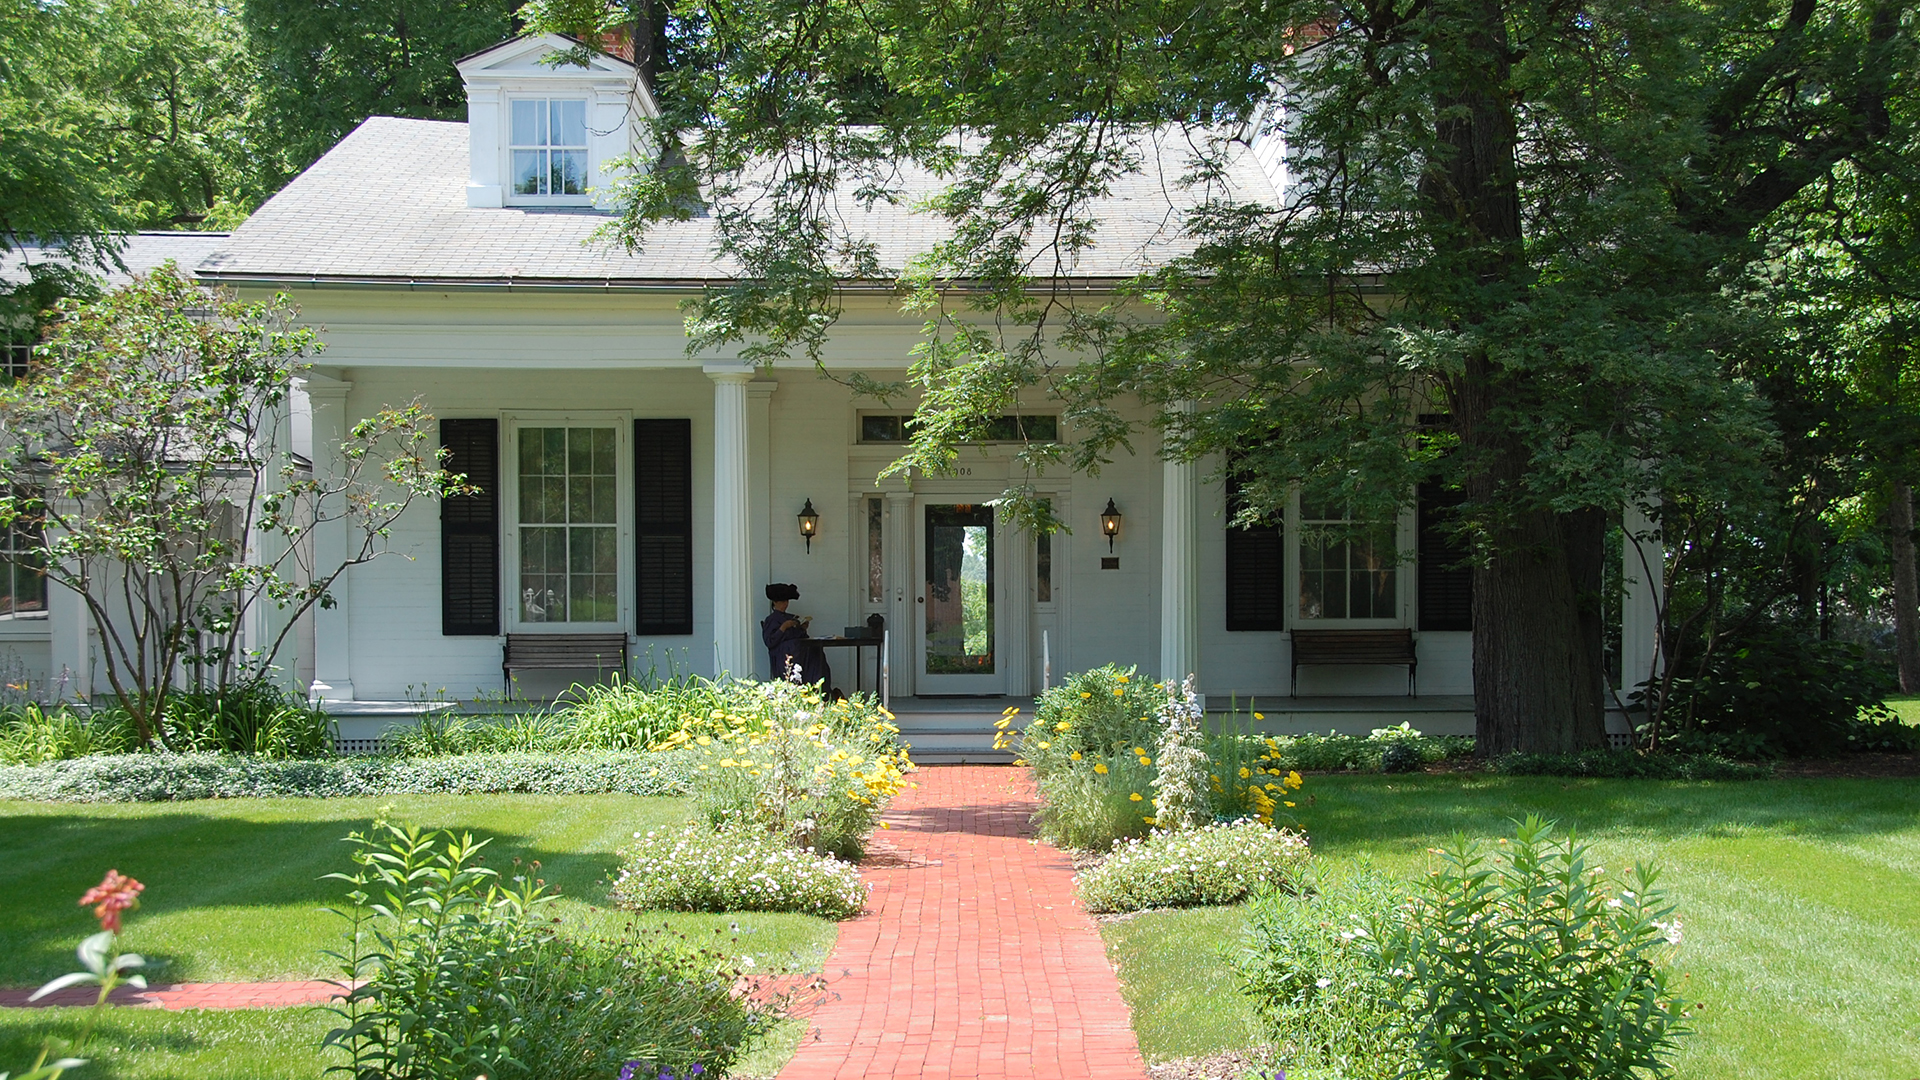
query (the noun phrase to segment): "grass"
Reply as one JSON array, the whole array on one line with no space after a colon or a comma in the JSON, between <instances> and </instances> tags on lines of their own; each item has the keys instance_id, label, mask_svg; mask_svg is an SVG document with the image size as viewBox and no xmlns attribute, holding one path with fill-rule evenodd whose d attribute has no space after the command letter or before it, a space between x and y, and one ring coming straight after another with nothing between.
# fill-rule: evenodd
<instances>
[{"instance_id":1,"label":"grass","mask_svg":"<svg viewBox=\"0 0 1920 1080\"><path fill-rule=\"evenodd\" d=\"M605 881L617 865L614 853L636 830L680 821L688 811L683 800L632 796L396 796L384 799L207 801L190 803L96 805L0 803L0 986L33 986L73 969L73 946L95 926L89 912L73 902L110 867L146 882L141 911L131 919L122 946L166 963L158 978L169 981L223 981L303 978L330 975L320 951L335 945L340 921L324 909L339 902L345 886L321 876L348 867L342 836L367 826L383 804L394 821L464 830L495 838L490 863L500 869L515 855L542 861L540 874L562 891L556 914L579 922L607 924L627 916L604 910ZM817 970L834 938L833 924L806 915L756 914L732 916L662 914L645 917L703 937L738 922L743 946L763 964L786 961L799 970Z\"/></svg>"},{"instance_id":2,"label":"grass","mask_svg":"<svg viewBox=\"0 0 1920 1080\"><path fill-rule=\"evenodd\" d=\"M833 922L796 914L627 913L604 909L605 881L617 865L614 852L639 829L678 822L689 813L686 801L617 795L573 797L509 795L320 800L240 800L166 804L71 805L0 802L0 986L33 986L76 968L73 948L98 925L74 901L110 867L132 875L149 886L120 944L166 965L149 976L156 982L269 980L333 975L320 952L339 943L340 921L324 909L339 902L344 886L321 876L347 867L343 835L366 827L383 805L394 821L463 830L494 838L490 864L501 869L513 856L541 860L540 874L563 891L555 914L589 930L632 919L753 956L757 970L819 971L836 936ZM108 1080L314 1080L331 1063L318 1046L334 1019L316 1008L240 1012L116 1010L104 1025L85 1076ZM0 1071L25 1069L47 1036L73 1037L81 1010L0 1010ZM787 1023L750 1051L739 1075L772 1075L790 1057L800 1038L799 1026Z\"/></svg>"},{"instance_id":3,"label":"grass","mask_svg":"<svg viewBox=\"0 0 1920 1080\"><path fill-rule=\"evenodd\" d=\"M319 1051L320 1040L336 1019L314 1008L269 1010L168 1012L138 1009L117 1009L101 1022L87 1056L90 1063L72 1075L89 1080L307 1080L317 1080L330 1062ZM84 1021L84 1009L0 1010L0 1070L27 1068L47 1038L76 1039Z\"/></svg>"},{"instance_id":4,"label":"grass","mask_svg":"<svg viewBox=\"0 0 1920 1080\"><path fill-rule=\"evenodd\" d=\"M1340 863L1369 859L1384 870L1414 876L1428 864L1427 846L1456 830L1490 837L1510 831L1510 820L1537 811L1581 830L1611 867L1644 858L1659 862L1685 922L1686 941L1677 959L1691 996L1708 1004L1677 1062L1678 1074L1694 1080L1753 1080L1798 1075L1920 1076L1920 853L1920 790L1902 780L1790 780L1717 784L1482 776L1314 777L1302 815L1321 858ZM1158 913L1106 924L1102 931L1119 966L1144 1051L1152 1061L1245 1047L1245 1011L1223 960L1196 961L1239 939L1242 912L1233 908Z\"/></svg>"},{"instance_id":5,"label":"grass","mask_svg":"<svg viewBox=\"0 0 1920 1080\"><path fill-rule=\"evenodd\" d=\"M1920 725L1920 694L1902 694L1889 697L1886 703L1903 722L1911 726Z\"/></svg>"}]
</instances>

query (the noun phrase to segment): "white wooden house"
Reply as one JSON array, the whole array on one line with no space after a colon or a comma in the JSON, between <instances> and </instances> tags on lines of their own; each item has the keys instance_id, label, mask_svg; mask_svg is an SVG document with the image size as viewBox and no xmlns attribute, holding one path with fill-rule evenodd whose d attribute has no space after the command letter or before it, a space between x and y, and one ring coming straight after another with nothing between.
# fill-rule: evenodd
<instances>
[{"instance_id":1,"label":"white wooden house","mask_svg":"<svg viewBox=\"0 0 1920 1080\"><path fill-rule=\"evenodd\" d=\"M884 619L890 692L897 710L958 695L1022 699L1067 672L1113 661L1156 674L1194 673L1213 707L1252 698L1272 722L1305 728L1363 729L1404 719L1430 731L1472 730L1468 582L1416 500L1390 532L1396 549L1303 548L1299 505L1281 528L1233 531L1210 465L1163 462L1149 441L1094 476L1055 471L1031 479L1073 531L1042 538L1012 529L990 504L1018 468L1010 441L968 447L954 475L875 479L900 449L902 406L859 399L806 364L757 370L728 355L688 356L680 303L732 269L712 254L710 224L699 219L656 229L637 254L598 240L611 162L634 149L631 119L655 108L628 64L603 56L586 69L539 62L565 41L532 36L461 60L470 100L468 123L370 118L229 236L204 238L192 267L203 281L255 296L288 290L327 345L304 389L298 449L328 470L328 448L356 418L418 396L439 419L443 445L484 494L413 509L391 541L395 555L353 570L333 609L318 612L287 672L345 714L440 689L464 698L501 689L504 634L625 633L637 669L770 674L758 630L767 582L794 582L817 636ZM1145 172L1107 198L1098 246L1072 270L1073 284L1093 294L1180 249L1180 145L1153 146ZM854 290L825 359L830 371L900 378L920 328L886 289ZM1407 629L1418 663L1411 698L1407 666L1304 666L1292 671L1296 630ZM87 683L88 635L55 597L50 618L0 620L0 640L40 670ZM895 268L938 236L939 222L906 206L861 207L844 207ZM1228 178L1241 195L1270 199L1283 180L1280 154L1256 146ZM1033 396L999 434L1068 435L1053 403ZM1651 599L1641 588L1626 603L1627 657L1650 653ZM523 692L550 693L588 672L526 672ZM854 649L830 651L838 685L854 689ZM874 649L865 649L860 683L875 686ZM819 520L805 537L798 516L810 506ZM1120 516L1111 537L1102 528L1109 504Z\"/></svg>"}]
</instances>

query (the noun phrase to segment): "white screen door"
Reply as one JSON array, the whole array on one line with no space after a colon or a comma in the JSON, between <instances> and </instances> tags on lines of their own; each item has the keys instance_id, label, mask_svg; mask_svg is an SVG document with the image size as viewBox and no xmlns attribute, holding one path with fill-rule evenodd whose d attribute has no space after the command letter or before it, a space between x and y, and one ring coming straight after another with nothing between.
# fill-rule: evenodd
<instances>
[{"instance_id":1,"label":"white screen door","mask_svg":"<svg viewBox=\"0 0 1920 1080\"><path fill-rule=\"evenodd\" d=\"M1007 684L1006 659L999 654L997 619L1000 607L995 569L995 528L993 508L984 504L922 504L918 556L916 630L920 669L916 674L917 694L1003 694Z\"/></svg>"}]
</instances>

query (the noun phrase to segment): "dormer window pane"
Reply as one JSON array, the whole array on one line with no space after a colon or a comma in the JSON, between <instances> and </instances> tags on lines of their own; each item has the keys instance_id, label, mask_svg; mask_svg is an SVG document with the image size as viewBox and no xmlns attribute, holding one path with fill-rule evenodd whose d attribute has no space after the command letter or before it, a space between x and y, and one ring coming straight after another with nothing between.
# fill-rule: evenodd
<instances>
[{"instance_id":1,"label":"dormer window pane","mask_svg":"<svg viewBox=\"0 0 1920 1080\"><path fill-rule=\"evenodd\" d=\"M587 175L585 100L573 99L518 99L511 102L510 135L512 146L512 175L515 194L527 196L576 196L585 194Z\"/></svg>"}]
</instances>

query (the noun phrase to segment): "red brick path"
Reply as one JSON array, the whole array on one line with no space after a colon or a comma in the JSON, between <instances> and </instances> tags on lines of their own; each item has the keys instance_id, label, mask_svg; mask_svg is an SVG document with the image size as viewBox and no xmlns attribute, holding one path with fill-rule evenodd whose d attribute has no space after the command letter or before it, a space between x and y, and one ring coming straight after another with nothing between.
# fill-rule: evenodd
<instances>
[{"instance_id":1,"label":"red brick path","mask_svg":"<svg viewBox=\"0 0 1920 1080\"><path fill-rule=\"evenodd\" d=\"M1030 839L1034 792L1025 771L987 766L931 767L914 775L919 788L903 791L883 818L892 828L876 833L865 876L874 885L867 915L843 924L825 970L830 992L811 1017L811 1029L779 1080L842 1078L1032 1078L1145 1080L1146 1074L1119 987L1092 920L1076 903L1068 858Z\"/></svg>"},{"instance_id":2,"label":"red brick path","mask_svg":"<svg viewBox=\"0 0 1920 1080\"><path fill-rule=\"evenodd\" d=\"M124 986L116 989L109 999L115 1005L155 1007L167 1010L205 1009L276 1008L328 1002L339 990L333 983L317 980L310 981L155 985L145 990ZM97 998L97 987L72 987L33 1002L27 1000L34 991L27 989L0 989L0 1007L53 1006L91 1006Z\"/></svg>"}]
</instances>

